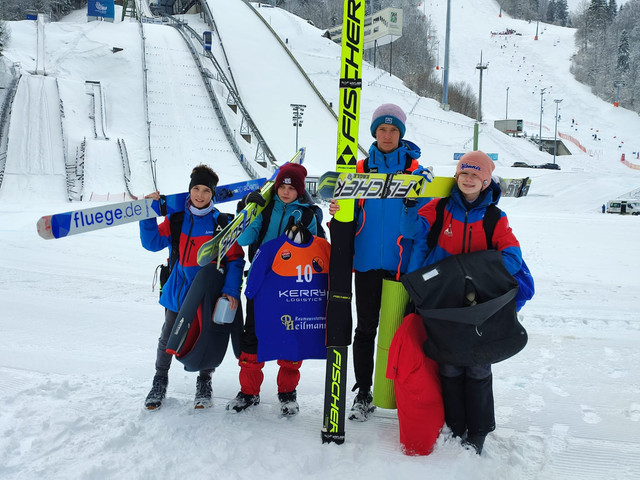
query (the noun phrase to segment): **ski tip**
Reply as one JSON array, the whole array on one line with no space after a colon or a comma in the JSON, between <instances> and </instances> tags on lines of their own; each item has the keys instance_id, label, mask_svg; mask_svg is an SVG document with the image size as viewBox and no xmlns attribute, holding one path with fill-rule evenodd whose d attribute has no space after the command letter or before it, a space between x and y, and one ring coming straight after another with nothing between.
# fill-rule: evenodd
<instances>
[{"instance_id":1,"label":"ski tip","mask_svg":"<svg viewBox=\"0 0 640 480\"><path fill-rule=\"evenodd\" d=\"M51 225L52 216L48 215L40 218L37 223L37 231L40 236L45 239L51 239L56 238L54 237Z\"/></svg>"}]
</instances>

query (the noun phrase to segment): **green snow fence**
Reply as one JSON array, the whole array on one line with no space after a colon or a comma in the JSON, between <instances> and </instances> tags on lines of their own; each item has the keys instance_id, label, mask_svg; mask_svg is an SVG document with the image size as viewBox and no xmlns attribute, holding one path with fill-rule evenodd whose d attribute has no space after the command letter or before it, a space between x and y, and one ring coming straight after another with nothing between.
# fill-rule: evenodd
<instances>
[{"instance_id":1,"label":"green snow fence","mask_svg":"<svg viewBox=\"0 0 640 480\"><path fill-rule=\"evenodd\" d=\"M380 319L378 334L373 391L373 404L381 408L395 409L396 405L393 381L386 377L389 347L395 333L402 322L406 306L409 300L409 296L401 282L389 279L384 279L382 289Z\"/></svg>"}]
</instances>

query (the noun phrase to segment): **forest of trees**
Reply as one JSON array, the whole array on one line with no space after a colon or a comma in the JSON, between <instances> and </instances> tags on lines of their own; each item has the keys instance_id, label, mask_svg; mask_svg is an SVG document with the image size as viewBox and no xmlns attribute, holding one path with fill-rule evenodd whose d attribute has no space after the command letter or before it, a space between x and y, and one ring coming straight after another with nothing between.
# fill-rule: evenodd
<instances>
[{"instance_id":1,"label":"forest of trees","mask_svg":"<svg viewBox=\"0 0 640 480\"><path fill-rule=\"evenodd\" d=\"M50 14L53 20L58 20L72 11L81 8L87 4L87 0L0 0L0 19L9 20L24 20L27 10L34 10L41 13Z\"/></svg>"},{"instance_id":2,"label":"forest of trees","mask_svg":"<svg viewBox=\"0 0 640 480\"><path fill-rule=\"evenodd\" d=\"M497 6L512 17L532 21L537 21L576 28L576 53L572 59L571 69L577 80L591 87L593 93L606 101L613 103L619 91L619 104L640 114L640 0L630 0L618 7L616 0L584 0L578 12L568 13L567 0L497 0ZM420 95L442 101L442 87L439 70L435 68L444 47L437 42L445 32L436 32L420 0L365 0L367 14L389 7L403 8L403 36L392 44L378 47L375 54L376 65L403 79L407 86ZM0 0L0 55L11 36L5 20L24 20L27 9L47 13L54 20L86 5L87 0ZM275 0L276 5L312 22L320 29L325 29L342 23L343 0ZM449 107L472 118L476 117L477 100L472 87L463 81L449 85Z\"/></svg>"},{"instance_id":3,"label":"forest of trees","mask_svg":"<svg viewBox=\"0 0 640 480\"><path fill-rule=\"evenodd\" d=\"M522 19L529 21L539 21L564 26L570 26L570 21L567 0L497 0L502 7L503 11L507 13L513 18Z\"/></svg>"},{"instance_id":4,"label":"forest of trees","mask_svg":"<svg viewBox=\"0 0 640 480\"><path fill-rule=\"evenodd\" d=\"M604 100L613 103L619 87L619 104L640 114L640 79L638 75L640 68L640 0L631 0L618 7L615 0L591 0L574 20L574 25L577 29L576 38L577 53L573 56L572 71L577 80L591 87L592 92Z\"/></svg>"}]
</instances>

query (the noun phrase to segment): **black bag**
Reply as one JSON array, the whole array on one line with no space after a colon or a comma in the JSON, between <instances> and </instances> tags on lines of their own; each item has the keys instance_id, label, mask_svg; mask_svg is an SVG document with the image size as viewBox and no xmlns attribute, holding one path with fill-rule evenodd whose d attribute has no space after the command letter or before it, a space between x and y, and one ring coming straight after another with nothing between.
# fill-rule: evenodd
<instances>
[{"instance_id":1,"label":"black bag","mask_svg":"<svg viewBox=\"0 0 640 480\"><path fill-rule=\"evenodd\" d=\"M213 322L212 318L217 301L220 297L226 275L217 269L217 265L212 263L200 269L196 275L179 310L172 332L167 342L166 351L174 355L183 364L186 371L192 372L217 368L222 362L225 356L230 337L234 354L238 358L241 352L240 341L243 323L243 311L240 301L232 324L218 324Z\"/></svg>"},{"instance_id":2,"label":"black bag","mask_svg":"<svg viewBox=\"0 0 640 480\"><path fill-rule=\"evenodd\" d=\"M401 281L407 290L425 324L428 338L424 345L425 354L438 362L461 366L467 366L496 363L511 357L523 349L527 342L527 333L517 319L515 300L519 284L504 266L501 253L493 249L452 256L401 277Z\"/></svg>"}]
</instances>

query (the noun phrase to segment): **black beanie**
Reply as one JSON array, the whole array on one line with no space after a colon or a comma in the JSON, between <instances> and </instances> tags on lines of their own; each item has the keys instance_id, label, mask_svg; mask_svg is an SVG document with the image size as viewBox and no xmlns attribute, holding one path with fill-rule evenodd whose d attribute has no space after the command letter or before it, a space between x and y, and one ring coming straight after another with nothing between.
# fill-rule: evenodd
<instances>
[{"instance_id":1,"label":"black beanie","mask_svg":"<svg viewBox=\"0 0 640 480\"><path fill-rule=\"evenodd\" d=\"M196 185L203 185L209 187L214 194L218 181L217 175L211 173L208 169L200 168L196 167L191 174L190 179L189 190Z\"/></svg>"}]
</instances>

